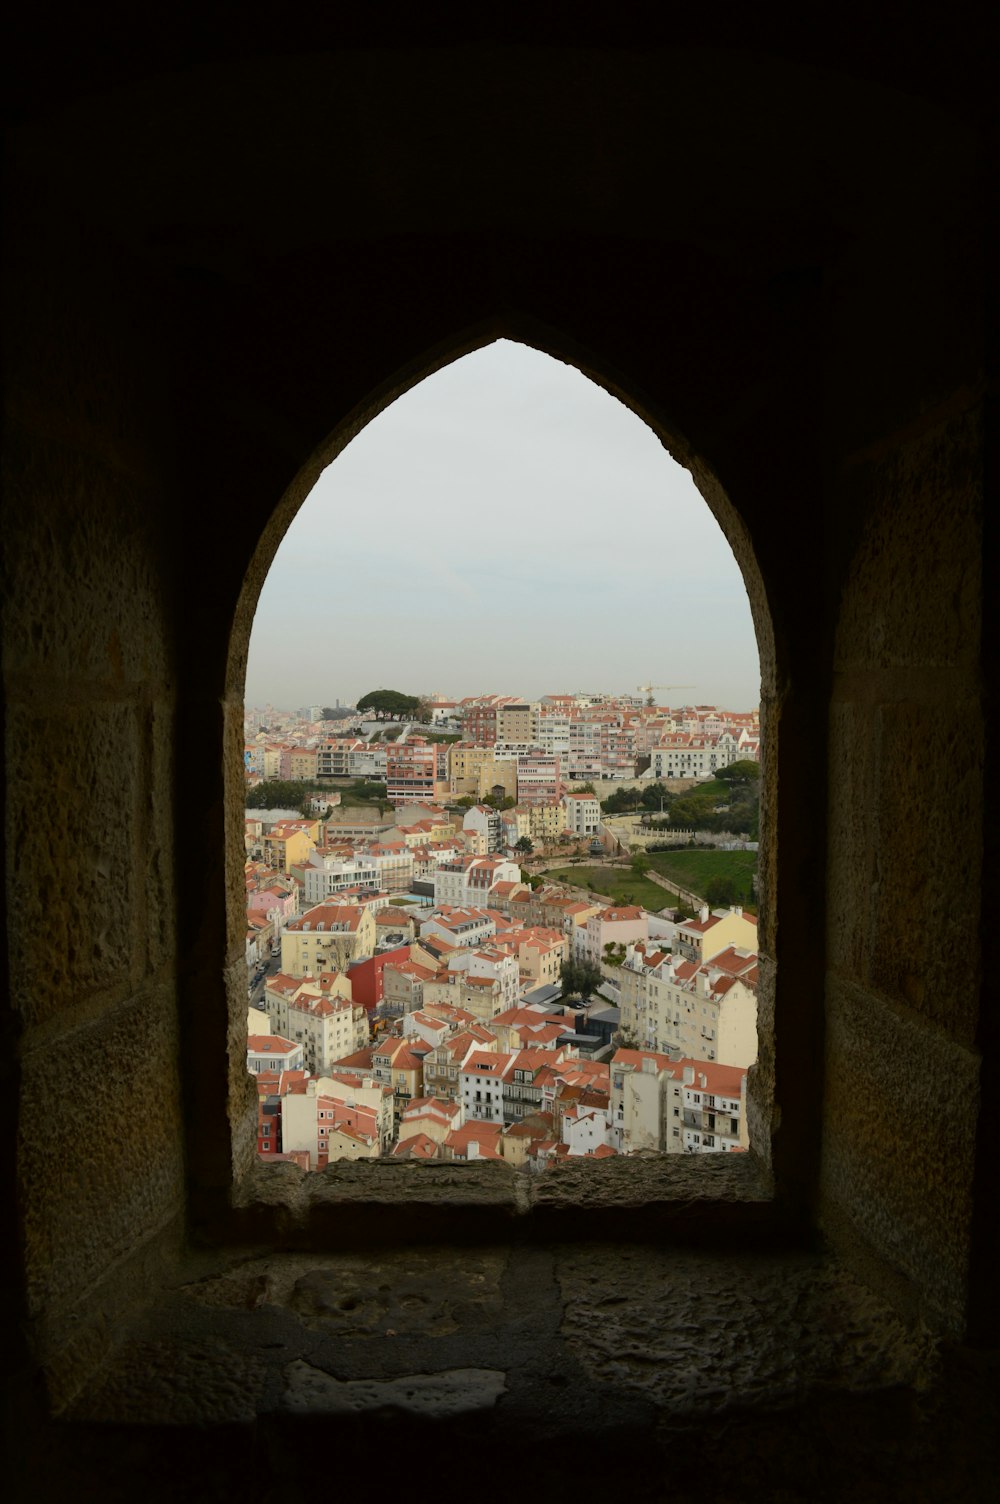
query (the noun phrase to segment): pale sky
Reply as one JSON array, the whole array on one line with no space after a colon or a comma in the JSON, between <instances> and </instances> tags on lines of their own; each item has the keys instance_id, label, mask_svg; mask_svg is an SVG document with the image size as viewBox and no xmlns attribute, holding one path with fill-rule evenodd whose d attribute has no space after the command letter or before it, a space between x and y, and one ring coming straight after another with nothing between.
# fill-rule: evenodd
<instances>
[{"instance_id":1,"label":"pale sky","mask_svg":"<svg viewBox=\"0 0 1000 1504\"><path fill-rule=\"evenodd\" d=\"M351 703L376 687L458 697L489 691L533 697L579 690L630 692L647 683L693 687L656 692L658 703L714 703L742 711L759 701L759 661L746 591L730 547L692 481L640 418L576 370L520 344L500 340L430 376L380 414L326 470L289 527L264 585L251 634L246 703L289 710L305 704Z\"/></svg>"}]
</instances>

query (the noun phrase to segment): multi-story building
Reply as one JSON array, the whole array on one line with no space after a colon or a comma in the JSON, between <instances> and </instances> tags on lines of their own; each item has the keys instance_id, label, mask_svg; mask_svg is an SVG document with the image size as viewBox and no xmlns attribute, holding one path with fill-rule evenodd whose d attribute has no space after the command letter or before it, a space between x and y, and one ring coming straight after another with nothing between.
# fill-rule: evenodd
<instances>
[{"instance_id":1,"label":"multi-story building","mask_svg":"<svg viewBox=\"0 0 1000 1504\"><path fill-rule=\"evenodd\" d=\"M639 905L605 907L588 917L585 933L578 927L574 935L577 956L582 955L597 965L605 959L605 946L612 945L622 947L622 957L628 945L648 938L648 914Z\"/></svg>"},{"instance_id":2,"label":"multi-story building","mask_svg":"<svg viewBox=\"0 0 1000 1504\"><path fill-rule=\"evenodd\" d=\"M368 745L362 740L357 738L330 738L320 744L316 751L316 774L318 778L352 776L351 756L365 751Z\"/></svg>"},{"instance_id":3,"label":"multi-story building","mask_svg":"<svg viewBox=\"0 0 1000 1504\"><path fill-rule=\"evenodd\" d=\"M371 1139L375 1141L374 1155L390 1151L394 1133L393 1093L391 1086L378 1082L371 1076L359 1079L347 1074L332 1073L299 1082L282 1100L281 1126L283 1151L304 1150L309 1153L310 1168L321 1169L330 1157L356 1157L351 1144L338 1142L337 1133L344 1127L351 1128L368 1142L363 1157L372 1157ZM331 1135L336 1147L330 1148Z\"/></svg>"},{"instance_id":4,"label":"multi-story building","mask_svg":"<svg viewBox=\"0 0 1000 1504\"><path fill-rule=\"evenodd\" d=\"M534 746L542 752L561 756L563 768L568 766L570 750L570 715L567 709L541 703L533 709L531 739Z\"/></svg>"},{"instance_id":5,"label":"multi-story building","mask_svg":"<svg viewBox=\"0 0 1000 1504\"><path fill-rule=\"evenodd\" d=\"M262 843L264 858L271 867L287 873L292 865L306 861L317 843L319 835L319 822L315 820L300 821L285 821L275 824L263 834Z\"/></svg>"},{"instance_id":6,"label":"multi-story building","mask_svg":"<svg viewBox=\"0 0 1000 1504\"><path fill-rule=\"evenodd\" d=\"M674 731L663 735L658 746L651 749L651 773L658 778L698 778L709 777L719 769L727 767L739 757L737 739L728 731L715 736L701 732Z\"/></svg>"},{"instance_id":7,"label":"multi-story building","mask_svg":"<svg viewBox=\"0 0 1000 1504\"><path fill-rule=\"evenodd\" d=\"M347 857L322 856L315 850L303 868L304 885L303 894L305 903L310 906L322 903L338 893L353 888L380 890L382 886L380 870L372 858L363 854Z\"/></svg>"},{"instance_id":8,"label":"multi-story building","mask_svg":"<svg viewBox=\"0 0 1000 1504\"><path fill-rule=\"evenodd\" d=\"M709 912L708 906L703 906L697 917L678 924L674 943L676 952L680 958L701 963L715 956L731 945L754 953L757 948L757 926L755 917L743 913L742 907L734 906Z\"/></svg>"},{"instance_id":9,"label":"multi-story building","mask_svg":"<svg viewBox=\"0 0 1000 1504\"><path fill-rule=\"evenodd\" d=\"M519 804L546 804L560 801L564 790L561 772L561 760L559 755L539 752L530 752L518 758L517 797Z\"/></svg>"},{"instance_id":10,"label":"multi-story building","mask_svg":"<svg viewBox=\"0 0 1000 1504\"><path fill-rule=\"evenodd\" d=\"M746 1072L741 1068L677 1058L646 1050L619 1049L612 1058L610 1095L612 1142L624 1154L653 1149L669 1153L730 1152L748 1147L745 1104Z\"/></svg>"},{"instance_id":11,"label":"multi-story building","mask_svg":"<svg viewBox=\"0 0 1000 1504\"><path fill-rule=\"evenodd\" d=\"M441 863L434 874L434 900L436 908L446 904L456 907L487 907L490 889L497 882L518 882L521 876L520 869L515 862L495 856L482 857L467 855L448 862Z\"/></svg>"},{"instance_id":12,"label":"multi-story building","mask_svg":"<svg viewBox=\"0 0 1000 1504\"><path fill-rule=\"evenodd\" d=\"M390 1038L382 1041L372 1052L372 1066L374 1079L382 1085L392 1087L394 1106L394 1119L397 1126L405 1108L414 1100L423 1096L423 1061L430 1049L423 1040Z\"/></svg>"},{"instance_id":13,"label":"multi-story building","mask_svg":"<svg viewBox=\"0 0 1000 1504\"><path fill-rule=\"evenodd\" d=\"M380 743L372 744L361 742L348 755L348 773L351 778L368 778L385 779L387 770L387 746Z\"/></svg>"},{"instance_id":14,"label":"multi-story building","mask_svg":"<svg viewBox=\"0 0 1000 1504\"><path fill-rule=\"evenodd\" d=\"M303 1047L291 1039L273 1033L269 1034L249 1036L247 1043L247 1070L255 1075L301 1069L303 1065Z\"/></svg>"},{"instance_id":15,"label":"multi-story building","mask_svg":"<svg viewBox=\"0 0 1000 1504\"><path fill-rule=\"evenodd\" d=\"M272 1027L301 1046L304 1067L311 1073L326 1072L347 1055L365 1047L369 1038L369 1022L365 1007L352 1002L350 980L339 972L335 975L326 974L320 979L311 977L300 980L281 974L271 979L265 988L264 1000Z\"/></svg>"},{"instance_id":16,"label":"multi-story building","mask_svg":"<svg viewBox=\"0 0 1000 1504\"><path fill-rule=\"evenodd\" d=\"M480 838L483 854L495 853L505 850L504 821L500 813L488 805L478 804L467 811L463 820L463 831L472 832Z\"/></svg>"},{"instance_id":17,"label":"multi-story building","mask_svg":"<svg viewBox=\"0 0 1000 1504\"><path fill-rule=\"evenodd\" d=\"M749 1146L746 1112L746 1071L738 1067L681 1061L682 1079L680 1090L682 1105L682 1124L680 1134L675 1136L674 1103L671 1107L669 1152L675 1152L678 1138L684 1153L708 1153L744 1150ZM671 1093L677 1091L677 1083L672 1082Z\"/></svg>"},{"instance_id":18,"label":"multi-story building","mask_svg":"<svg viewBox=\"0 0 1000 1504\"><path fill-rule=\"evenodd\" d=\"M281 938L282 972L300 978L325 972L345 971L351 962L374 954L376 932L374 919L370 909L361 905L331 904L316 905L288 924Z\"/></svg>"},{"instance_id":19,"label":"multi-story building","mask_svg":"<svg viewBox=\"0 0 1000 1504\"><path fill-rule=\"evenodd\" d=\"M317 763L317 753L315 748L298 747L290 750L288 761L288 777L290 781L312 781L316 779Z\"/></svg>"},{"instance_id":20,"label":"multi-story building","mask_svg":"<svg viewBox=\"0 0 1000 1504\"><path fill-rule=\"evenodd\" d=\"M580 711L571 716L569 731L569 758L566 771L571 779L590 780L599 780L602 775L601 728L599 720L586 717Z\"/></svg>"},{"instance_id":21,"label":"multi-story building","mask_svg":"<svg viewBox=\"0 0 1000 1504\"><path fill-rule=\"evenodd\" d=\"M732 946L699 967L697 963L631 946L626 963L621 969L621 1031L644 1049L679 1054L698 1061L723 1063L747 1069L757 1058L757 955Z\"/></svg>"},{"instance_id":22,"label":"multi-story building","mask_svg":"<svg viewBox=\"0 0 1000 1504\"><path fill-rule=\"evenodd\" d=\"M514 812L519 817L523 814L526 818L528 836L534 842L553 841L567 829L567 815L565 806L561 799L549 801L517 805Z\"/></svg>"},{"instance_id":23,"label":"multi-story building","mask_svg":"<svg viewBox=\"0 0 1000 1504\"><path fill-rule=\"evenodd\" d=\"M495 790L503 790L503 797L516 798L516 759L499 757L493 744L478 744L464 740L450 745L448 752L450 793L454 796L473 796L486 801L498 797Z\"/></svg>"},{"instance_id":24,"label":"multi-story building","mask_svg":"<svg viewBox=\"0 0 1000 1504\"><path fill-rule=\"evenodd\" d=\"M600 803L595 795L566 792L562 798L566 813L566 826L572 834L583 837L595 836L600 823L601 815Z\"/></svg>"},{"instance_id":25,"label":"multi-story building","mask_svg":"<svg viewBox=\"0 0 1000 1504\"><path fill-rule=\"evenodd\" d=\"M469 1055L460 1070L460 1098L464 1111L465 1122L480 1121L502 1125L504 1121L503 1083L512 1066L516 1055L484 1050L474 1050Z\"/></svg>"},{"instance_id":26,"label":"multi-story building","mask_svg":"<svg viewBox=\"0 0 1000 1504\"><path fill-rule=\"evenodd\" d=\"M420 924L420 935L438 935L455 946L471 949L483 945L494 937L498 931L496 913L481 909L456 907L442 903Z\"/></svg>"},{"instance_id":27,"label":"multi-story building","mask_svg":"<svg viewBox=\"0 0 1000 1504\"><path fill-rule=\"evenodd\" d=\"M432 743L418 736L404 741L391 742L386 748L386 769L387 797L394 806L418 803L434 803L448 797L448 747L446 743Z\"/></svg>"},{"instance_id":28,"label":"multi-story building","mask_svg":"<svg viewBox=\"0 0 1000 1504\"><path fill-rule=\"evenodd\" d=\"M529 747L534 745L534 708L530 703L514 701L498 707L496 715L496 742L498 747L525 746Z\"/></svg>"},{"instance_id":29,"label":"multi-story building","mask_svg":"<svg viewBox=\"0 0 1000 1504\"><path fill-rule=\"evenodd\" d=\"M485 1024L472 1022L447 1039L432 1047L424 1058L424 1089L427 1094L447 1100L458 1100L461 1096L461 1070L470 1053L476 1050L497 1050L497 1041Z\"/></svg>"}]
</instances>

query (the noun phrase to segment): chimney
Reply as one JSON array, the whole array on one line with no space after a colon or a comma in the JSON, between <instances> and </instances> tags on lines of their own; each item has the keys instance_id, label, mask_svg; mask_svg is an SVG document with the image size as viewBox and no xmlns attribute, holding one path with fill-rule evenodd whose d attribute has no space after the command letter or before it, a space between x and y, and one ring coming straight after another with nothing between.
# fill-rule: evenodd
<instances>
[{"instance_id":1,"label":"chimney","mask_svg":"<svg viewBox=\"0 0 1000 1504\"><path fill-rule=\"evenodd\" d=\"M703 905L699 911L699 919L703 922L707 921L709 917L709 909L707 905Z\"/></svg>"}]
</instances>

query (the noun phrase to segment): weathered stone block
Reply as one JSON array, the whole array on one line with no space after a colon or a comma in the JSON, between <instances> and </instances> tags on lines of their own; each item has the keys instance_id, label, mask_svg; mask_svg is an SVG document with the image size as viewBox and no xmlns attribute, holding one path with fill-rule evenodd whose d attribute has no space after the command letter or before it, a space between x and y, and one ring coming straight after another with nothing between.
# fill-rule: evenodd
<instances>
[{"instance_id":1,"label":"weathered stone block","mask_svg":"<svg viewBox=\"0 0 1000 1504\"><path fill-rule=\"evenodd\" d=\"M869 841L874 852L872 871L870 980L875 987L936 1022L956 1038L972 1044L978 1018L978 892L982 861L981 811L983 762L981 713L976 705L941 707L905 704L882 706L876 718L877 782Z\"/></svg>"},{"instance_id":2,"label":"weathered stone block","mask_svg":"<svg viewBox=\"0 0 1000 1504\"><path fill-rule=\"evenodd\" d=\"M825 1127L821 1171L822 1198L834 1215L846 1215L868 1247L898 1269L922 1291L928 1313L957 1327L961 1320L969 1249L973 1153L979 1098L979 1060L975 1054L891 1010L881 999L831 978L827 990Z\"/></svg>"},{"instance_id":3,"label":"weathered stone block","mask_svg":"<svg viewBox=\"0 0 1000 1504\"><path fill-rule=\"evenodd\" d=\"M75 1006L91 991L127 984L135 961L134 922L138 891L135 809L137 790L141 788L139 733L135 710L114 703L38 713L14 707L8 714L7 734L11 749L8 836L13 871L32 871L32 882L20 884L18 907L11 913L10 950L12 988L16 1003L27 1023L42 1021Z\"/></svg>"},{"instance_id":4,"label":"weathered stone block","mask_svg":"<svg viewBox=\"0 0 1000 1504\"><path fill-rule=\"evenodd\" d=\"M20 1197L30 1311L50 1314L71 1306L85 1288L175 1215L183 1203L183 1155L178 1044L173 993L165 987L141 994L89 1028L79 1029L53 1048L35 1052L24 1062L21 1120Z\"/></svg>"},{"instance_id":5,"label":"weathered stone block","mask_svg":"<svg viewBox=\"0 0 1000 1504\"><path fill-rule=\"evenodd\" d=\"M150 494L149 483L71 445L42 440L15 427L6 442L5 472L6 504L19 519L19 549L10 555L4 593L10 607L3 613L6 673L29 676L39 672L75 686L86 680L117 686L166 682L168 658L161 582L154 566L150 518L159 514L160 502Z\"/></svg>"},{"instance_id":6,"label":"weathered stone block","mask_svg":"<svg viewBox=\"0 0 1000 1504\"><path fill-rule=\"evenodd\" d=\"M969 544L980 537L982 497L980 415L975 411L958 416L896 450L871 467L865 521L844 589L835 648L835 667L840 671L896 667L925 669L962 666L974 674L978 660L981 628L981 576L976 549Z\"/></svg>"}]
</instances>

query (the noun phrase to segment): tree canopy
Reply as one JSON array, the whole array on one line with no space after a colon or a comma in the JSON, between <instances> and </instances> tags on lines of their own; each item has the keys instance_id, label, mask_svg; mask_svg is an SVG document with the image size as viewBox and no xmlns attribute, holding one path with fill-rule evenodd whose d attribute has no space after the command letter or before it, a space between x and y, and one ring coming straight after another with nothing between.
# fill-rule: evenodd
<instances>
[{"instance_id":1,"label":"tree canopy","mask_svg":"<svg viewBox=\"0 0 1000 1504\"><path fill-rule=\"evenodd\" d=\"M578 960L568 959L562 962L560 977L564 996L578 994L584 1003L601 983L603 976L599 966L587 959Z\"/></svg>"},{"instance_id":2,"label":"tree canopy","mask_svg":"<svg viewBox=\"0 0 1000 1504\"><path fill-rule=\"evenodd\" d=\"M379 689L367 693L358 700L357 707L358 712L371 711L380 718L397 719L415 719L422 702L419 697L405 694L394 690Z\"/></svg>"},{"instance_id":3,"label":"tree canopy","mask_svg":"<svg viewBox=\"0 0 1000 1504\"><path fill-rule=\"evenodd\" d=\"M309 812L313 786L308 786L299 781L277 780L267 780L247 790L245 796L245 809L269 809L294 808L300 810L305 814Z\"/></svg>"},{"instance_id":4,"label":"tree canopy","mask_svg":"<svg viewBox=\"0 0 1000 1504\"><path fill-rule=\"evenodd\" d=\"M660 810L661 806L666 809L674 796L658 780L646 784L641 790L636 788L617 789L601 801L602 811L609 813L626 813L641 810Z\"/></svg>"},{"instance_id":5,"label":"tree canopy","mask_svg":"<svg viewBox=\"0 0 1000 1504\"><path fill-rule=\"evenodd\" d=\"M750 760L740 760L718 770L715 775L718 779L735 783L749 783L758 781L760 777L760 763Z\"/></svg>"}]
</instances>

